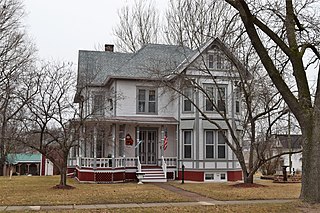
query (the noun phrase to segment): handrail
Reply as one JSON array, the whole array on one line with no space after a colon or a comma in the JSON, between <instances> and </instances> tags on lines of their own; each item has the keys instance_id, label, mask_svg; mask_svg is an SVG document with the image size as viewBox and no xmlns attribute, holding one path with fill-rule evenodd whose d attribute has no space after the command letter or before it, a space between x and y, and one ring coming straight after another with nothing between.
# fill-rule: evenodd
<instances>
[{"instance_id":1,"label":"handrail","mask_svg":"<svg viewBox=\"0 0 320 213\"><path fill-rule=\"evenodd\" d=\"M162 167L164 174L166 180L167 177L167 165L165 161L164 156L162 156Z\"/></svg>"},{"instance_id":2,"label":"handrail","mask_svg":"<svg viewBox=\"0 0 320 213\"><path fill-rule=\"evenodd\" d=\"M137 158L137 162L138 172L141 173L141 164L138 156Z\"/></svg>"}]
</instances>

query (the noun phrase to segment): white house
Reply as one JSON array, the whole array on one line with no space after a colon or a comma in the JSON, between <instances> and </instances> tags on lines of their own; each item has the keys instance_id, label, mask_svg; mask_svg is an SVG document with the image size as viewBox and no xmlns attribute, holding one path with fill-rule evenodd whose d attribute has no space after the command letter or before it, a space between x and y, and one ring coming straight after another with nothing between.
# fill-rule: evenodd
<instances>
[{"instance_id":1,"label":"white house","mask_svg":"<svg viewBox=\"0 0 320 213\"><path fill-rule=\"evenodd\" d=\"M238 124L241 117L241 104L238 91L235 87L240 72L245 72L244 68L228 48L218 39L212 39L196 50L174 45L150 44L143 47L135 53L121 53L113 52L113 45L106 45L106 51L79 51L77 90L75 97L75 103L79 103L84 125L79 132L79 145L70 151L69 172L75 170L78 181L107 182L122 181L136 179L136 174L142 174L142 182L163 181L170 179L182 179L196 181L234 181L242 178L242 173L238 161L226 144L224 134L231 141L231 137L227 125L216 110L223 110L231 121L233 130L242 131ZM224 130L219 132L217 126L208 121L200 112L203 112ZM207 97L194 85L200 85L208 93ZM181 80L181 75L193 82L192 86ZM209 95L215 103L216 109L210 101ZM182 89L174 92L173 87ZM194 107L193 102L200 108ZM74 123L81 122L77 119Z\"/></svg>"},{"instance_id":2,"label":"white house","mask_svg":"<svg viewBox=\"0 0 320 213\"><path fill-rule=\"evenodd\" d=\"M303 140L302 135L290 134L291 135L285 134L275 134L274 136L273 134L274 143L272 147L272 150L274 155L286 152L297 152L302 150L302 148ZM280 159L280 165L278 166L287 166L287 171L292 173L293 171L297 172L301 172L302 170L302 152L299 153L282 155Z\"/></svg>"}]
</instances>

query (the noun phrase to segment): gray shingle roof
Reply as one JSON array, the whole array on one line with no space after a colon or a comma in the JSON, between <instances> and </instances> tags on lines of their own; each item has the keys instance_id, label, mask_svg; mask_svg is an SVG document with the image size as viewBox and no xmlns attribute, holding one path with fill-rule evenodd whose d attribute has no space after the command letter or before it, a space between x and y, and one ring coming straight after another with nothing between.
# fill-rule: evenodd
<instances>
[{"instance_id":1,"label":"gray shingle roof","mask_svg":"<svg viewBox=\"0 0 320 213\"><path fill-rule=\"evenodd\" d=\"M87 51L81 50L79 51L78 74L78 83L77 87L79 88L86 85L102 85L108 77L123 77L142 78L140 77L150 78L153 73L160 72L171 72L193 52L189 49L184 47L174 45L152 44L148 44L135 53L122 53L99 51Z\"/></svg>"},{"instance_id":2,"label":"gray shingle roof","mask_svg":"<svg viewBox=\"0 0 320 213\"><path fill-rule=\"evenodd\" d=\"M278 138L281 143L283 148L288 149L289 147L289 142L291 142L290 146L291 146L292 149L301 149L301 148L303 144L303 139L302 135L289 135L285 134L283 135L276 135L277 139Z\"/></svg>"}]
</instances>

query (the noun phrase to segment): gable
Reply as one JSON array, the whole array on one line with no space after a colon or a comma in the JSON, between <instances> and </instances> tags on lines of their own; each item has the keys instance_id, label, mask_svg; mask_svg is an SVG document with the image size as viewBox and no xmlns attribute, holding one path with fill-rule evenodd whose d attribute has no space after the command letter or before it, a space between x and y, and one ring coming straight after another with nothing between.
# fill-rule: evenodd
<instances>
[{"instance_id":1,"label":"gable","mask_svg":"<svg viewBox=\"0 0 320 213\"><path fill-rule=\"evenodd\" d=\"M212 69L213 70L231 70L236 71L236 70L240 71L236 73L240 74L244 78L250 78L251 74L247 71L243 65L227 47L217 38L213 38L193 52L193 54L184 61L175 71L176 74L184 71L187 69L194 69L194 70L199 68L205 71ZM210 53L213 57L213 67L209 69L209 61ZM218 66L218 57L220 57L220 66Z\"/></svg>"}]
</instances>

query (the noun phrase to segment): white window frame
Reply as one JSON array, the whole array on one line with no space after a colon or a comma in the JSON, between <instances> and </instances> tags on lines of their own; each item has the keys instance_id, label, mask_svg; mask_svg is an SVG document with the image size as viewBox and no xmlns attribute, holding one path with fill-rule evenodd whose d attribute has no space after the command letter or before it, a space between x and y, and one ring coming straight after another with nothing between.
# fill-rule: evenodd
<instances>
[{"instance_id":1,"label":"white window frame","mask_svg":"<svg viewBox=\"0 0 320 213\"><path fill-rule=\"evenodd\" d=\"M193 88L191 87L186 87L188 88L184 88L183 93L184 95L182 97L183 104L181 105L183 105L182 112L186 113L191 112L193 112L193 106L192 102L194 99L193 92ZM186 101L189 105L190 103L190 110L186 110ZM186 96L188 97L185 97Z\"/></svg>"},{"instance_id":2,"label":"white window frame","mask_svg":"<svg viewBox=\"0 0 320 213\"><path fill-rule=\"evenodd\" d=\"M215 106L221 111L224 111L225 109L226 113L228 108L227 105L227 85L223 84L203 84L205 91L208 94L204 94L204 108L205 112L212 112L216 111L215 107L212 105L211 107L211 100ZM220 107L219 100L220 102L220 100L224 102L224 109L219 109ZM220 90L223 90L224 94L222 94Z\"/></svg>"},{"instance_id":3,"label":"white window frame","mask_svg":"<svg viewBox=\"0 0 320 213\"><path fill-rule=\"evenodd\" d=\"M143 87L137 87L136 103L136 113L139 114L157 114L158 112L158 94L156 89L155 88ZM143 100L141 99L140 101L140 90L144 90L145 92L144 97L145 95L145 99ZM154 103L155 112L150 112L150 103ZM140 103L143 102L144 100L144 111L140 111ZM154 91L154 100L150 100L150 92L153 91Z\"/></svg>"},{"instance_id":4,"label":"white window frame","mask_svg":"<svg viewBox=\"0 0 320 213\"><path fill-rule=\"evenodd\" d=\"M221 132L217 130L209 129L206 130L204 130L204 136L205 134L204 141L204 146L205 146L204 150L205 155L205 159L227 159L227 145L224 139L222 142L221 137L223 138L223 136L219 134L226 134L225 132ZM208 144L207 141L207 133L210 132L212 133L213 144ZM213 157L208 157L207 154L207 150L211 145L213 148ZM220 148L222 147L224 151L223 157L221 157L221 154L219 150L223 150Z\"/></svg>"},{"instance_id":5,"label":"white window frame","mask_svg":"<svg viewBox=\"0 0 320 213\"><path fill-rule=\"evenodd\" d=\"M188 129L184 130L182 130L183 144L183 149L182 156L183 154L183 159L192 159L193 155L193 131ZM190 142L186 143L186 137L185 133L188 132L190 133ZM190 147L190 157L186 157L186 147Z\"/></svg>"},{"instance_id":6,"label":"white window frame","mask_svg":"<svg viewBox=\"0 0 320 213\"><path fill-rule=\"evenodd\" d=\"M205 130L205 159L214 159L215 157L215 140L216 142L215 135L215 131L213 130ZM211 154L212 154L212 157L208 157L207 152L208 147L212 147L212 151L213 150ZM212 143L207 143L208 141L208 137L207 133L208 133L211 132L212 136L211 134L212 138L210 139L212 139Z\"/></svg>"}]
</instances>

